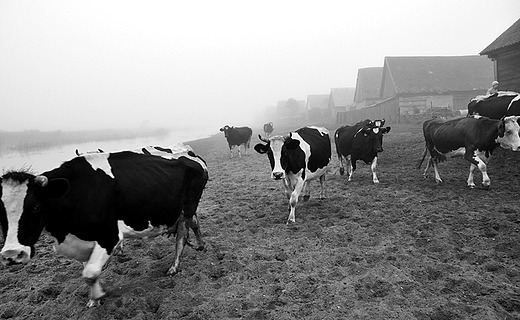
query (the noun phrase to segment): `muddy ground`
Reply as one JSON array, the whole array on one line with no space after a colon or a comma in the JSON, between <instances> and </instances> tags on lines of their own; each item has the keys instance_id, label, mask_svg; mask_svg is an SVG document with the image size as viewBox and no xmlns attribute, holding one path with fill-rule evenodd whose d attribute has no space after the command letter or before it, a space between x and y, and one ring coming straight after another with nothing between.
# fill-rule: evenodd
<instances>
[{"instance_id":1,"label":"muddy ground","mask_svg":"<svg viewBox=\"0 0 520 320\"><path fill-rule=\"evenodd\" d=\"M296 224L286 227L287 203L280 181L270 181L268 159L251 149L247 155L230 159L226 143L222 134L189 143L209 164L210 178L198 210L207 249L204 253L186 247L181 264L182 271L173 277L164 276L174 259L172 239L161 237L150 240L127 240L123 254L114 257L102 274L102 284L109 294L100 307L87 309L88 290L81 278L82 264L53 254L48 237L43 236L37 246L38 256L26 266L0 267L0 319L357 319L520 319L520 207L518 203L520 154L497 149L489 165L491 190L467 189L466 184L469 164L460 158L441 164L440 173L445 183L435 184L432 173L427 180L415 166L424 149L420 125L394 125L384 141L384 151L379 158L379 186L372 183L369 166L360 163L351 183L339 175L337 158L335 154L326 183L326 199L318 200L318 182L311 183L311 199L296 208ZM255 129L252 145L259 143ZM478 173L475 180L480 184L482 176ZM274 129L277 134L288 132ZM335 128L330 125L331 137Z\"/></svg>"}]
</instances>

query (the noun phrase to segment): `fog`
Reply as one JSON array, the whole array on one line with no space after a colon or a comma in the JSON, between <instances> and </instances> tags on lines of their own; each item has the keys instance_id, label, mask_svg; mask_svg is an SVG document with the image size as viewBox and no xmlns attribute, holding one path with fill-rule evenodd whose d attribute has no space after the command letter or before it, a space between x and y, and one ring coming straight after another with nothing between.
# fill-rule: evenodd
<instances>
[{"instance_id":1,"label":"fog","mask_svg":"<svg viewBox=\"0 0 520 320\"><path fill-rule=\"evenodd\" d=\"M519 18L520 0L485 1L481 0L342 1L35 1L2 0L0 6L0 131L36 130L70 130L154 127L180 128L197 125L220 127L224 125L254 125L262 121L266 107L276 106L277 101L292 98L304 101L309 94L328 94L331 88L355 86L358 68L383 66L384 56L476 55Z\"/></svg>"}]
</instances>

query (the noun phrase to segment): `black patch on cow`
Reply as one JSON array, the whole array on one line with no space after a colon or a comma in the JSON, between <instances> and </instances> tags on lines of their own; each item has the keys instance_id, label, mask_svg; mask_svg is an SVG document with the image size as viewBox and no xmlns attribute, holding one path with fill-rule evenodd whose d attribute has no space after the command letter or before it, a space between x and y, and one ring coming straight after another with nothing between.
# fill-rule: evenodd
<instances>
[{"instance_id":1,"label":"black patch on cow","mask_svg":"<svg viewBox=\"0 0 520 320\"><path fill-rule=\"evenodd\" d=\"M295 131L303 138L303 140L310 145L310 152L311 152L307 166L310 171L313 172L328 165L330 161L331 157L331 145L330 138L328 134L323 134L318 130L314 128L310 127L305 127Z\"/></svg>"},{"instance_id":2,"label":"black patch on cow","mask_svg":"<svg viewBox=\"0 0 520 320\"><path fill-rule=\"evenodd\" d=\"M511 104L511 101L517 97L516 95L510 95L496 96L496 95L483 100L478 100L474 99L469 102L468 107L468 115L472 115L476 114L487 117L491 119L500 119L505 116L516 115L520 115L520 100L515 101ZM512 107L509 107L510 103Z\"/></svg>"},{"instance_id":3,"label":"black patch on cow","mask_svg":"<svg viewBox=\"0 0 520 320\"><path fill-rule=\"evenodd\" d=\"M159 146L154 146L155 149L160 151L163 152L164 152L168 153L173 154L173 151L172 150L167 148L163 148Z\"/></svg>"}]
</instances>

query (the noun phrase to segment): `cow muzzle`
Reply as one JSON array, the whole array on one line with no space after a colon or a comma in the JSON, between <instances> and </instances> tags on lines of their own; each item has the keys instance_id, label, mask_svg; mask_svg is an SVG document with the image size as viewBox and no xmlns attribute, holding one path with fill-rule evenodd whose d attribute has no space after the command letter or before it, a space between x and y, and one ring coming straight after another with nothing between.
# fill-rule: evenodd
<instances>
[{"instance_id":1,"label":"cow muzzle","mask_svg":"<svg viewBox=\"0 0 520 320\"><path fill-rule=\"evenodd\" d=\"M285 173L283 172L272 172L272 178L276 180L279 180L284 178L285 177Z\"/></svg>"},{"instance_id":2,"label":"cow muzzle","mask_svg":"<svg viewBox=\"0 0 520 320\"><path fill-rule=\"evenodd\" d=\"M30 254L23 250L6 250L1 252L1 261L2 265L6 266L7 265L19 264L23 264L27 263L30 259Z\"/></svg>"}]
</instances>

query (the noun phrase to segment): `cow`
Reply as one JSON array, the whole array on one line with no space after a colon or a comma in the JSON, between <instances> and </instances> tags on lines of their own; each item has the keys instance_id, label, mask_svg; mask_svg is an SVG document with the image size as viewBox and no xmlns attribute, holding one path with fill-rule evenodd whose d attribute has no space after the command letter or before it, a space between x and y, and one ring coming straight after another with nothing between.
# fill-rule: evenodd
<instances>
[{"instance_id":1,"label":"cow","mask_svg":"<svg viewBox=\"0 0 520 320\"><path fill-rule=\"evenodd\" d=\"M36 176L26 171L9 171L0 178L0 221L5 242L0 252L1 261L3 265L26 263L35 255L34 246L44 228L54 239L55 252L84 263L82 275L90 289L88 307L97 306L105 294L99 283L101 271L120 241L127 237L151 237L163 234L176 234L176 251L173 265L167 271L168 276L176 274L179 269L180 257L187 242L187 235L200 200L205 183L204 173L197 163L126 151L121 152L86 154L65 162L59 167Z\"/></svg>"},{"instance_id":2,"label":"cow","mask_svg":"<svg viewBox=\"0 0 520 320\"><path fill-rule=\"evenodd\" d=\"M246 126L244 127L236 127L227 125L219 129L222 132L224 132L225 137L227 140L230 150L230 157L233 158L233 147L236 146L238 151L238 156L241 157L240 146L243 145L244 147L244 153L247 154L247 150L250 146L250 143L252 135L252 129Z\"/></svg>"},{"instance_id":3,"label":"cow","mask_svg":"<svg viewBox=\"0 0 520 320\"><path fill-rule=\"evenodd\" d=\"M273 136L267 139L259 135L259 139L267 144L259 143L254 148L259 154L267 154L271 167L271 178L278 180L282 180L284 187L285 193L289 200L289 208L290 212L286 224L295 223L295 208L300 194L303 190L305 202L310 198L310 192L308 185L311 180L319 179L321 187L320 198L324 199L324 191L323 187L325 179L326 172L331 159L331 144L327 128L310 126L301 128L284 136Z\"/></svg>"},{"instance_id":4,"label":"cow","mask_svg":"<svg viewBox=\"0 0 520 320\"><path fill-rule=\"evenodd\" d=\"M348 181L351 181L353 173L356 169L356 164L357 160L361 160L370 165L371 167L373 183L377 184L379 181L376 172L378 152L383 152L383 135L391 131L391 126L383 127L385 120L378 120L372 121L367 119L352 126L346 125L337 129L334 136L335 140L336 150L338 156L340 168L340 175L343 175L345 170L343 161L347 161L347 166Z\"/></svg>"},{"instance_id":5,"label":"cow","mask_svg":"<svg viewBox=\"0 0 520 320\"><path fill-rule=\"evenodd\" d=\"M178 159L182 161L186 161L189 165L195 165L190 162L195 162L200 166L199 170L202 170L203 174L203 181L202 190L209 179L209 176L206 162L200 157L195 154L193 149L191 146L179 143L165 147L154 145L150 145L123 151L129 151L140 154L147 154L162 157L166 159ZM195 235L196 244L192 244L189 239L189 232L187 235L188 237L187 244L201 250L204 248L204 243L200 231L199 221L196 212L193 216L186 218L191 219L190 226ZM99 150L89 151L84 154L99 153L105 153L102 149L98 148ZM77 148L75 152L77 156L83 155ZM122 252L123 247L123 243L121 240L119 248Z\"/></svg>"},{"instance_id":6,"label":"cow","mask_svg":"<svg viewBox=\"0 0 520 320\"><path fill-rule=\"evenodd\" d=\"M467 117L448 120L440 119L434 119L428 120L423 123L423 130L426 146L421 159L418 163L417 167L419 169L429 151L430 156L423 175L426 179L428 169L431 163L435 173L435 181L440 184L442 181L438 171L438 163L446 160L448 156L454 157L461 156L470 163L470 170L467 182L468 187L475 188L473 171L476 167L482 172L482 184L484 189L489 189L490 185L490 179L487 173L487 164L494 149L499 145L505 149L509 149L516 151L520 151L519 122L520 117L514 116L510 116L499 120L478 116Z\"/></svg>"},{"instance_id":7,"label":"cow","mask_svg":"<svg viewBox=\"0 0 520 320\"><path fill-rule=\"evenodd\" d=\"M274 129L273 123L271 122L264 124L263 129L266 136L267 137L269 137L272 133Z\"/></svg>"},{"instance_id":8,"label":"cow","mask_svg":"<svg viewBox=\"0 0 520 320\"><path fill-rule=\"evenodd\" d=\"M470 100L468 107L468 115L479 115L498 120L505 116L520 115L520 94L516 92L504 91L499 91L498 93L490 96L478 96Z\"/></svg>"}]
</instances>

